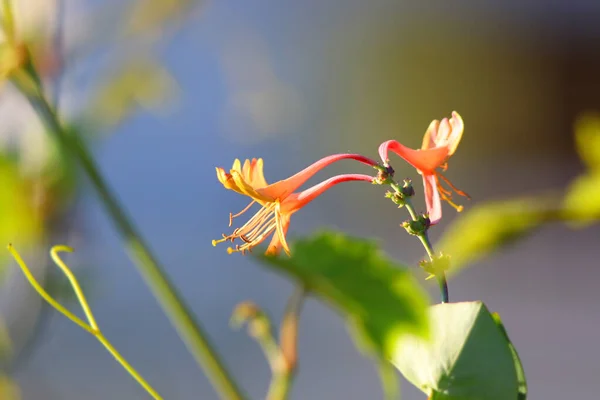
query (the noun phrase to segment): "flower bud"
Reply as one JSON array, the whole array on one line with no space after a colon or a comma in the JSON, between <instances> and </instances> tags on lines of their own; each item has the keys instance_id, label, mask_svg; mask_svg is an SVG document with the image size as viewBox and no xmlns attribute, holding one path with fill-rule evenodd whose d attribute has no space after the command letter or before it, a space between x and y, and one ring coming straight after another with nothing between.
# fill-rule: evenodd
<instances>
[{"instance_id":1,"label":"flower bud","mask_svg":"<svg viewBox=\"0 0 600 400\"><path fill-rule=\"evenodd\" d=\"M393 168L387 164L383 166L379 165L375 167L378 171L377 176L374 178L373 183L376 184L387 184L391 183L395 172Z\"/></svg>"},{"instance_id":2,"label":"flower bud","mask_svg":"<svg viewBox=\"0 0 600 400\"><path fill-rule=\"evenodd\" d=\"M404 180L404 184L402 188L402 194L406 197L410 197L414 196L415 193L414 188L413 188L411 179L407 178Z\"/></svg>"},{"instance_id":3,"label":"flower bud","mask_svg":"<svg viewBox=\"0 0 600 400\"><path fill-rule=\"evenodd\" d=\"M415 220L409 220L402 223L401 226L405 228L408 233L412 235L417 236L424 234L427 231L431 224L429 217L424 214L420 216Z\"/></svg>"}]
</instances>

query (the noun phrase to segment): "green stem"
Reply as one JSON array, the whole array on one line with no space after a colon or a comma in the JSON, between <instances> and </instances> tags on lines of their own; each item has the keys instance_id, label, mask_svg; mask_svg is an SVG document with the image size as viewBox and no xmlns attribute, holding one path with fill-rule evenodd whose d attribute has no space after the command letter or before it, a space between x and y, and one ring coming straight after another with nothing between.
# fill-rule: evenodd
<instances>
[{"instance_id":1,"label":"green stem","mask_svg":"<svg viewBox=\"0 0 600 400\"><path fill-rule=\"evenodd\" d=\"M59 312L92 335L100 342L123 367L147 392L154 400L162 400L162 398L156 391L129 363L104 336L100 329L90 308L86 298L75 276L70 269L62 260L57 252L72 252L73 250L66 246L54 246L51 250L51 256L53 260L66 276L83 310L87 320L87 323L82 320L60 304L40 285L16 249L9 243L8 249L15 259L22 270L26 278L38 294Z\"/></svg>"},{"instance_id":2,"label":"green stem","mask_svg":"<svg viewBox=\"0 0 600 400\"><path fill-rule=\"evenodd\" d=\"M441 294L441 302L445 303L449 302L449 295L447 281L446 276L444 271L439 271L436 276ZM418 235L418 237L426 251L431 261L433 262L435 258L435 253L432 245L429 239L426 231ZM417 220L417 215L410 199L411 198L405 198L405 206L407 209L413 220Z\"/></svg>"},{"instance_id":3,"label":"green stem","mask_svg":"<svg viewBox=\"0 0 600 400\"><path fill-rule=\"evenodd\" d=\"M289 392L291 388L292 381L287 374L283 374L279 373L274 375L270 384L269 389L266 400L284 400L288 398Z\"/></svg>"},{"instance_id":4,"label":"green stem","mask_svg":"<svg viewBox=\"0 0 600 400\"><path fill-rule=\"evenodd\" d=\"M399 398L400 391L398 383L396 377L396 371L392 364L389 361L385 360L379 363L379 373L384 394L384 400L393 400Z\"/></svg>"},{"instance_id":5,"label":"green stem","mask_svg":"<svg viewBox=\"0 0 600 400\"><path fill-rule=\"evenodd\" d=\"M186 344L193 356L206 373L221 398L226 399L241 400L245 398L211 344L205 332L171 282L148 246L143 240L126 214L100 172L88 148L79 136L75 134L69 134L62 124L40 88L38 94L24 93L32 105L36 109L47 128L55 134L60 142L78 161L91 182L117 229L121 235L128 253L164 311Z\"/></svg>"},{"instance_id":6,"label":"green stem","mask_svg":"<svg viewBox=\"0 0 600 400\"><path fill-rule=\"evenodd\" d=\"M273 377L269 389L266 400L284 400L288 398L294 379L297 366L297 350L299 317L306 294L305 287L297 287L288 302L281 325L280 336L280 350L278 359L272 366Z\"/></svg>"}]
</instances>

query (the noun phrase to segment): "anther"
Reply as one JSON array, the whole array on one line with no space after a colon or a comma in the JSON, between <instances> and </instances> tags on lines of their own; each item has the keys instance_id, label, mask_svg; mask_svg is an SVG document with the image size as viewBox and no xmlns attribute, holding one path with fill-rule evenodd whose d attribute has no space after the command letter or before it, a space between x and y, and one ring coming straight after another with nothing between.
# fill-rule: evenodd
<instances>
[{"instance_id":1,"label":"anther","mask_svg":"<svg viewBox=\"0 0 600 400\"><path fill-rule=\"evenodd\" d=\"M448 199L445 200L451 205L451 206L455 208L457 212L462 212L464 208L462 205L458 205L453 202L452 200Z\"/></svg>"},{"instance_id":2,"label":"anther","mask_svg":"<svg viewBox=\"0 0 600 400\"><path fill-rule=\"evenodd\" d=\"M223 236L225 237L222 239L216 240L212 240L212 245L215 246L219 243L220 243L224 242L228 240L227 237Z\"/></svg>"}]
</instances>

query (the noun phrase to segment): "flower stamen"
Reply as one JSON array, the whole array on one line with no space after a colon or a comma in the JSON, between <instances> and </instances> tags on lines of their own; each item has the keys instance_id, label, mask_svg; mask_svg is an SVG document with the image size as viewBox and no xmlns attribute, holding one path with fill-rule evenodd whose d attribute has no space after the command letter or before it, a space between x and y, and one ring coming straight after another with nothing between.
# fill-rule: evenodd
<instances>
[{"instance_id":1,"label":"flower stamen","mask_svg":"<svg viewBox=\"0 0 600 400\"><path fill-rule=\"evenodd\" d=\"M257 200L253 200L242 210L236 214L235 215L231 213L230 212L229 218L230 218L229 222L229 226L231 227L234 219L242 215L251 208L251 207L256 201Z\"/></svg>"},{"instance_id":2,"label":"flower stamen","mask_svg":"<svg viewBox=\"0 0 600 400\"><path fill-rule=\"evenodd\" d=\"M461 196L471 199L471 197L465 192L457 188L451 183L449 179L444 176L439 172L435 172L436 180L438 190L440 194L440 198L445 201L449 204L459 212L460 212L465 208L461 205L458 205L452 201L453 194L452 191ZM447 189L442 186L441 181L447 184L452 190Z\"/></svg>"},{"instance_id":3,"label":"flower stamen","mask_svg":"<svg viewBox=\"0 0 600 400\"><path fill-rule=\"evenodd\" d=\"M223 238L219 240L213 240L213 245L229 240L233 243L237 239L241 240L244 244L236 244L235 247L229 247L226 251L230 254L237 252L245 253L261 243L276 230L277 220L278 202L274 202L264 206L241 227L236 229L229 235L223 234ZM252 201L249 205L244 208L240 213L230 216L230 220L246 212L256 201Z\"/></svg>"},{"instance_id":4,"label":"flower stamen","mask_svg":"<svg viewBox=\"0 0 600 400\"><path fill-rule=\"evenodd\" d=\"M445 177L440 173L439 172L435 174L444 181L449 186L459 195L465 197L470 200L471 198L471 196L465 192L459 189L455 186L453 185L449 179Z\"/></svg>"},{"instance_id":5,"label":"flower stamen","mask_svg":"<svg viewBox=\"0 0 600 400\"><path fill-rule=\"evenodd\" d=\"M215 246L220 243L224 242L228 240L228 238L224 236L223 234L224 238L217 240L212 240L212 245Z\"/></svg>"},{"instance_id":6,"label":"flower stamen","mask_svg":"<svg viewBox=\"0 0 600 400\"><path fill-rule=\"evenodd\" d=\"M444 201L445 201L450 205L458 211L456 212L462 212L464 208L462 205L458 205L451 200L451 198L442 193L440 193L440 198Z\"/></svg>"},{"instance_id":7,"label":"flower stamen","mask_svg":"<svg viewBox=\"0 0 600 400\"><path fill-rule=\"evenodd\" d=\"M452 198L452 194L451 190L444 188L440 183L437 175L437 173L435 178L437 187L440 193L444 195L449 198Z\"/></svg>"}]
</instances>

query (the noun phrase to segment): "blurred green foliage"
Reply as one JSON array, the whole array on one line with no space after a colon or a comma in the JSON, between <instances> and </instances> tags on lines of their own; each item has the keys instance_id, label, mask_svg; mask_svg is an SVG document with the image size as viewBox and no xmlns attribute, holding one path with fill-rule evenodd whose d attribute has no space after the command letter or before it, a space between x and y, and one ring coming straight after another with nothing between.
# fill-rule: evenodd
<instances>
[{"instance_id":1,"label":"blurred green foliage","mask_svg":"<svg viewBox=\"0 0 600 400\"><path fill-rule=\"evenodd\" d=\"M132 115L139 107L153 111L161 111L174 97L177 86L170 74L156 61L146 57L133 59L121 65L101 82L91 100L87 118L93 121L94 127L113 127Z\"/></svg>"},{"instance_id":2,"label":"blurred green foliage","mask_svg":"<svg viewBox=\"0 0 600 400\"><path fill-rule=\"evenodd\" d=\"M600 114L582 114L576 123L575 128L575 139L576 147L581 159L590 170L596 171L600 170Z\"/></svg>"},{"instance_id":3,"label":"blurred green foliage","mask_svg":"<svg viewBox=\"0 0 600 400\"><path fill-rule=\"evenodd\" d=\"M425 310L428 303L426 294L406 267L398 264L383 255L373 242L350 237L340 233L327 231L299 240L293 245L291 257L273 257L262 255L256 257L267 266L291 277L305 286L308 291L335 308L344 316L352 330L356 333L357 345L363 349L373 352L381 359L388 359L395 352L399 338L409 333L423 338L428 332Z\"/></svg>"},{"instance_id":4,"label":"blurred green foliage","mask_svg":"<svg viewBox=\"0 0 600 400\"><path fill-rule=\"evenodd\" d=\"M427 394L431 400L521 400L526 398L526 387L520 363L513 355L512 348L504 330L481 302L465 302L461 303L441 304L430 307L429 314L431 324L432 340L428 341L417 337L403 337L393 360L394 364L410 382Z\"/></svg>"},{"instance_id":5,"label":"blurred green foliage","mask_svg":"<svg viewBox=\"0 0 600 400\"><path fill-rule=\"evenodd\" d=\"M179 23L191 15L191 8L199 3L192 0L133 0L92 6L77 2L39 2L35 0L14 0L2 2L1 29L14 25L16 41L25 45L46 90L61 107L61 115L71 134L89 137L98 131L107 131L131 116L141 107L152 111L163 110L175 91L176 82L162 66L158 56L159 41L164 43L166 28ZM72 229L71 206L78 192L78 170L65 150L40 124L32 123L36 116L27 113L25 108L17 108L14 124L7 124L0 134L3 138L0 148L0 206L3 213L0 222L0 242L11 243L26 251L36 252L57 234L63 236L66 230ZM18 357L24 341L36 335L26 331L18 336L8 330L0 329L0 362L7 366ZM68 302L73 296L63 277L52 273L44 276L44 286L53 294ZM18 399L16 387L8 378L0 376L0 400ZM6 83L2 88L3 101L9 105L21 104L22 96L15 91L6 90ZM3 251L0 255L0 281L5 276L9 265L8 253ZM3 65L11 66L12 59L2 43L0 54ZM14 24L8 24L6 16L15 14ZM81 86L82 77L92 84ZM101 61L107 61L108 68L104 68ZM77 104L69 103L75 97ZM4 322L0 316L0 328ZM34 323L30 329L36 330Z\"/></svg>"},{"instance_id":6,"label":"blurred green foliage","mask_svg":"<svg viewBox=\"0 0 600 400\"><path fill-rule=\"evenodd\" d=\"M572 183L566 196L564 205L572 221L571 225L575 227L588 225L600 219L600 171L592 171L579 177Z\"/></svg>"},{"instance_id":7,"label":"blurred green foliage","mask_svg":"<svg viewBox=\"0 0 600 400\"><path fill-rule=\"evenodd\" d=\"M21 393L16 383L6 376L0 374L0 399L5 400L18 400L22 398Z\"/></svg>"},{"instance_id":8,"label":"blurred green foliage","mask_svg":"<svg viewBox=\"0 0 600 400\"><path fill-rule=\"evenodd\" d=\"M454 274L463 268L495 252L551 222L563 221L572 227L585 227L600 220L600 115L588 114L581 117L575 125L575 141L578 152L587 169L571 183L564 195L559 192L523 198L516 198L498 201L492 201L481 203L458 217L446 230L436 245L436 249L452 257L450 274Z\"/></svg>"},{"instance_id":9,"label":"blurred green foliage","mask_svg":"<svg viewBox=\"0 0 600 400\"><path fill-rule=\"evenodd\" d=\"M197 0L143 0L130 3L128 12L126 13L128 22L122 26L124 36L139 36L151 34L161 33L165 25L184 19L190 11L193 6L201 2Z\"/></svg>"},{"instance_id":10,"label":"blurred green foliage","mask_svg":"<svg viewBox=\"0 0 600 400\"><path fill-rule=\"evenodd\" d=\"M0 362L9 359L11 356L13 351L12 348L12 342L9 331L8 327L3 319L0 319Z\"/></svg>"},{"instance_id":11,"label":"blurred green foliage","mask_svg":"<svg viewBox=\"0 0 600 400\"><path fill-rule=\"evenodd\" d=\"M556 218L556 211L546 198L522 198L487 202L474 207L460 216L447 228L435 247L438 251L451 256L451 263L450 274L456 273L462 268L479 260L497 250L519 239L532 232L542 224Z\"/></svg>"},{"instance_id":12,"label":"blurred green foliage","mask_svg":"<svg viewBox=\"0 0 600 400\"><path fill-rule=\"evenodd\" d=\"M0 154L0 180L2 184L0 187L0 208L3 212L0 224L0 243L17 243L23 247L27 247L36 242L41 236L43 232L42 220L41 219L43 215L38 211L33 193L36 189L36 186L30 182L23 180L16 163L4 155ZM0 252L0 266L4 266L10 255L4 252Z\"/></svg>"},{"instance_id":13,"label":"blurred green foliage","mask_svg":"<svg viewBox=\"0 0 600 400\"><path fill-rule=\"evenodd\" d=\"M596 114L586 114L581 117L576 124L575 135L577 150L588 171L579 177L573 182L568 191L564 202L564 206L567 213L574 222L571 226L585 226L596 221L600 220L600 115Z\"/></svg>"}]
</instances>

